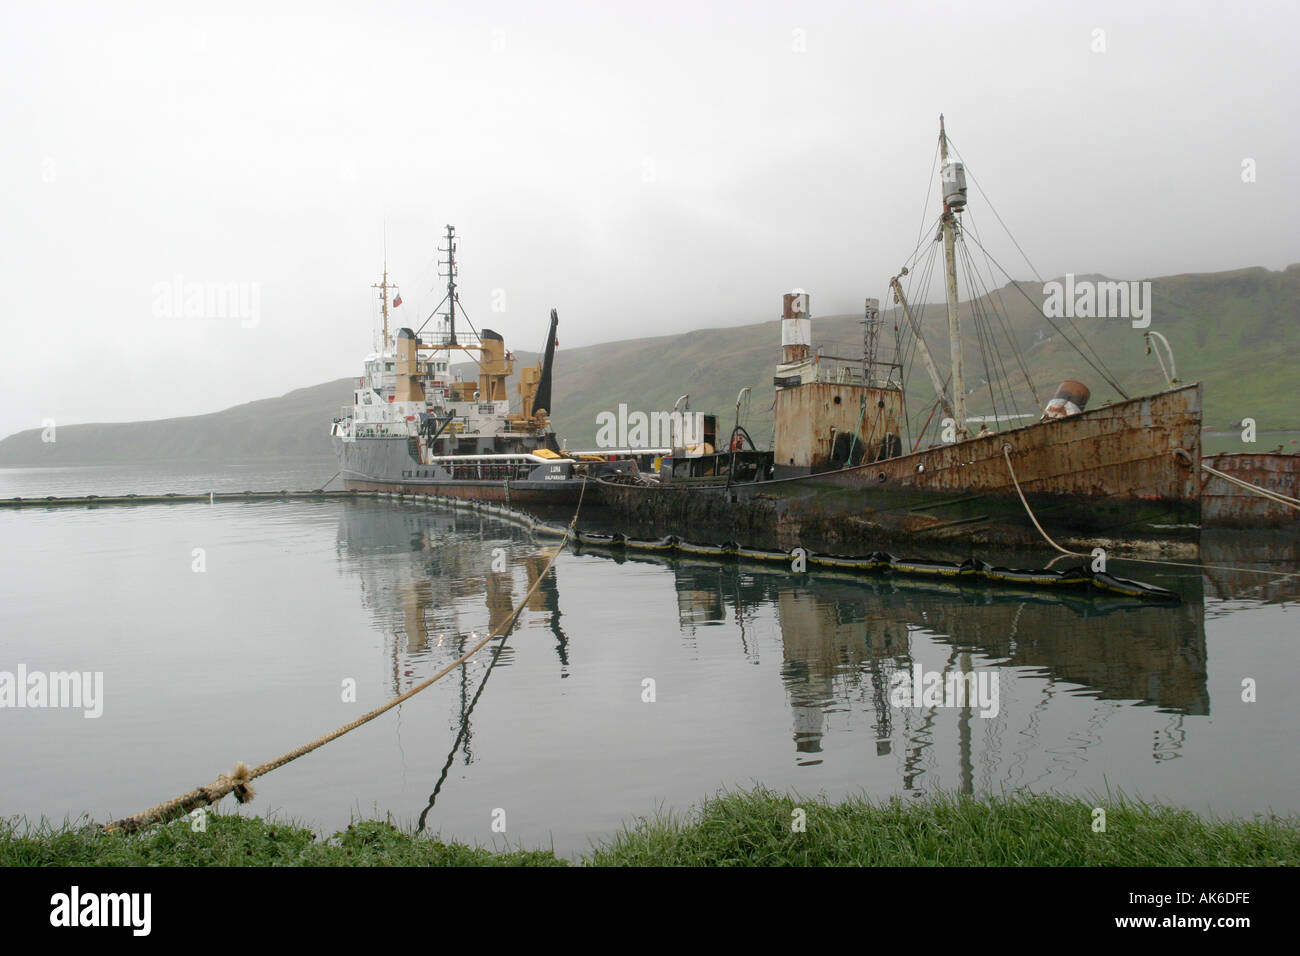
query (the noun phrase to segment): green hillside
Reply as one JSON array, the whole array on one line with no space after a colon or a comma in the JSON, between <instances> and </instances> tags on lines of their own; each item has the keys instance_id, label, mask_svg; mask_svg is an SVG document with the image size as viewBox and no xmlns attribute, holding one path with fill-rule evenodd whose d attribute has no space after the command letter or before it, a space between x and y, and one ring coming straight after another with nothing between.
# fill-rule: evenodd
<instances>
[{"instance_id":1,"label":"green hillside","mask_svg":"<svg viewBox=\"0 0 1300 956\"><path fill-rule=\"evenodd\" d=\"M1222 428L1245 417L1254 417L1260 430L1300 428L1300 398L1295 387L1300 358L1300 264L1279 272L1258 268L1206 275L1179 275L1152 280L1152 330L1165 334L1173 348L1180 380L1205 384L1204 423ZM692 409L718 413L722 431L734 420L736 394L745 384L754 388L745 424L760 446L771 438L774 370L780 348L779 320L736 328L699 330L687 335L625 341L558 354L554 422L571 447L592 444L597 414L625 401L632 410L670 409L679 394L690 393ZM1020 283L1033 302L1011 285L990 294L1044 404L1066 377L1083 381L1092 389L1092 406L1120 397L1034 308L1042 299L1040 284ZM1143 332L1122 319L1055 320L1076 343L1083 339L1096 351L1092 360L1108 370L1129 396L1158 391L1166 385L1155 356L1146 354ZM812 323L814 346L831 355L856 356L863 350L860 316L817 316ZM943 305L914 307L942 377L948 376L947 317ZM918 361L906 379L908 407L915 429L922 424L936 396ZM985 370L968 302L962 304L967 389L980 383ZM994 331L1019 412L1040 410L1032 398L999 326ZM901 314L886 312L879 356L893 359L894 323L903 321ZM991 413L987 387L978 387L968 398L970 415Z\"/></svg>"},{"instance_id":2,"label":"green hillside","mask_svg":"<svg viewBox=\"0 0 1300 956\"><path fill-rule=\"evenodd\" d=\"M1205 425L1222 429L1244 417L1254 417L1260 430L1300 428L1297 376L1300 362L1300 264L1278 272L1255 268L1220 273L1170 276L1153 280L1152 330L1162 332L1173 345L1180 380L1205 383ZM749 384L754 389L744 423L761 446L771 439L774 366L779 356L779 321L773 320L751 325L615 342L557 352L553 418L557 433L571 448L594 447L598 414L626 403L631 411L670 410L679 394L690 393L692 410L718 413L722 430L730 429L738 389ZM41 443L38 428L0 440L0 465L67 465L184 458L231 459L329 455L328 423L350 399L353 379L345 378L206 415L149 422L59 426L56 443ZM991 293L1032 376L1040 401L1046 401L1063 378L1075 378L1092 388L1092 406L1118 396L1013 287ZM1146 356L1142 332L1123 319L1079 318L1073 324L1129 395L1148 393L1165 385L1154 356ZM853 356L861 354L862 331L858 316L826 316L813 319L814 345L829 354ZM941 304L916 309L942 375L947 376L946 314ZM933 404L933 390L918 363L907 379L909 413L915 431ZM996 334L1020 412L1036 410L999 327ZM965 321L967 386L979 386L985 369L972 322ZM971 415L991 412L987 388L980 385L967 399ZM895 314L886 312L881 357L892 358ZM1023 282L1022 290L1041 302L1041 286ZM536 362L536 353L516 352L521 364ZM961 309L968 320L972 309L966 302Z\"/></svg>"},{"instance_id":3,"label":"green hillside","mask_svg":"<svg viewBox=\"0 0 1300 956\"><path fill-rule=\"evenodd\" d=\"M0 465L77 465L173 459L227 460L333 455L328 438L329 423L350 400L356 378L347 378L295 390L276 398L257 400L211 414L144 422L100 424L58 425L55 443L42 443L40 429L25 430L0 441Z\"/></svg>"}]
</instances>

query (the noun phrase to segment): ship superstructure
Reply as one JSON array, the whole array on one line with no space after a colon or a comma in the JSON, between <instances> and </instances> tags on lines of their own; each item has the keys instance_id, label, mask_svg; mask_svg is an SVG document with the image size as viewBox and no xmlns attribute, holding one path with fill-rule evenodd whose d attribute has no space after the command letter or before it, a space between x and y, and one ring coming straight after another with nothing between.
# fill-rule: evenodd
<instances>
[{"instance_id":1,"label":"ship superstructure","mask_svg":"<svg viewBox=\"0 0 1300 956\"><path fill-rule=\"evenodd\" d=\"M345 487L360 490L385 490L505 500L562 502L577 496L584 476L635 470L631 461L612 462L571 457L560 450L550 423L551 385L559 315L552 309L542 362L520 370L516 408L512 411L507 382L515 370L515 360L498 331L472 329L457 294L457 236L449 224L441 251L448 291L430 319L438 318L433 330L402 328L390 333L390 307L401 305L400 291L389 282L386 266L378 289L383 325L381 347L367 356L350 406L345 406L330 430ZM469 360L477 365L477 375L465 378L455 369ZM463 328L457 329L458 309Z\"/></svg>"},{"instance_id":2,"label":"ship superstructure","mask_svg":"<svg viewBox=\"0 0 1300 956\"><path fill-rule=\"evenodd\" d=\"M799 288L785 296L781 327L781 353L774 380L774 432L769 471L759 466L755 477L738 475L744 436L732 435L731 450L672 466L658 482L601 482L601 500L624 518L665 534L709 524L720 534L745 545L756 529L773 528L788 542L816 534L840 546L854 534L867 541L889 537L980 538L1013 543L1042 542L1036 513L1073 540L1108 538L1192 538L1200 526L1201 385L1175 385L1152 395L1133 397L1123 391L1076 329L1074 337L1020 290L1066 343L1118 393L1119 398L1090 408L1088 386L1068 378L1044 407L1020 349L1001 317L989 315L995 301L972 264L961 217L967 205L965 165L951 154L942 116L936 161L941 173L942 208L931 243L918 244L910 259L926 277L940 248L949 349L947 377L941 375L900 281L909 271L906 265L889 283L895 302L895 362L883 362L876 351L881 333L879 300L866 299L863 357L839 358L814 347L809 295ZM973 278L969 309L992 415L970 416L956 266L959 259ZM903 371L914 360L923 367L936 396L917 435L908 434ZM1007 341L1037 411L1027 413L997 346L999 334ZM922 445L932 424L936 440Z\"/></svg>"}]
</instances>

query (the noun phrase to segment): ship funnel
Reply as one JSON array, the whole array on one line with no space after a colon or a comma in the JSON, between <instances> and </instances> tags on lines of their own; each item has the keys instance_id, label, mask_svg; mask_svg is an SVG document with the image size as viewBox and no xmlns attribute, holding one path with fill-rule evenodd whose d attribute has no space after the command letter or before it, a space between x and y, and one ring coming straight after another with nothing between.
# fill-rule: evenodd
<instances>
[{"instance_id":1,"label":"ship funnel","mask_svg":"<svg viewBox=\"0 0 1300 956\"><path fill-rule=\"evenodd\" d=\"M493 330L484 328L480 336L481 351L480 356L479 392L480 400L490 402L496 402L507 398L506 382L513 365L506 357L503 337Z\"/></svg>"},{"instance_id":2,"label":"ship funnel","mask_svg":"<svg viewBox=\"0 0 1300 956\"><path fill-rule=\"evenodd\" d=\"M782 339L782 364L790 364L805 361L811 353L810 305L808 294L801 289L796 289L784 295L781 331Z\"/></svg>"},{"instance_id":3,"label":"ship funnel","mask_svg":"<svg viewBox=\"0 0 1300 956\"><path fill-rule=\"evenodd\" d=\"M418 353L418 340L412 329L403 327L399 330L396 343L396 378L395 401L400 402L423 402L426 394L420 381L420 367Z\"/></svg>"}]
</instances>

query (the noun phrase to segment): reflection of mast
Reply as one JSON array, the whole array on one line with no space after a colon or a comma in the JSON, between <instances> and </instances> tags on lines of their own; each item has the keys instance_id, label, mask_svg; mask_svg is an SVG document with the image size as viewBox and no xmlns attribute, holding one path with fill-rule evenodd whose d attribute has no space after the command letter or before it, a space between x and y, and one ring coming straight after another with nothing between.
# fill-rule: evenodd
<instances>
[{"instance_id":1,"label":"reflection of mast","mask_svg":"<svg viewBox=\"0 0 1300 956\"><path fill-rule=\"evenodd\" d=\"M426 805L419 818L417 832L424 831L428 814L433 808L458 750L465 746L467 762L469 757L468 747L470 734L469 719L504 648L509 634L504 632L498 640L491 659L478 688L467 706L462 706L459 731L451 749L448 753L438 779ZM462 673L466 672L466 666L461 666Z\"/></svg>"},{"instance_id":2,"label":"reflection of mast","mask_svg":"<svg viewBox=\"0 0 1300 956\"><path fill-rule=\"evenodd\" d=\"M922 763L925 750L932 745L932 730L935 723L935 710L932 708L923 710L920 727L908 735L908 745L905 749L903 787L906 791L915 789L916 778L925 773ZM913 663L909 659L908 667Z\"/></svg>"},{"instance_id":3,"label":"reflection of mast","mask_svg":"<svg viewBox=\"0 0 1300 956\"><path fill-rule=\"evenodd\" d=\"M1186 732L1183 724L1184 718L1182 713L1174 713L1163 732L1164 741L1161 740L1161 732L1157 732L1153 749L1153 757L1159 761L1165 761L1182 757L1180 752L1185 741Z\"/></svg>"},{"instance_id":4,"label":"reflection of mast","mask_svg":"<svg viewBox=\"0 0 1300 956\"><path fill-rule=\"evenodd\" d=\"M568 639L560 623L561 613L559 608L558 591L554 576L549 576L539 582L537 589L527 603L528 609L549 614L549 627L556 640L556 652L561 665L561 677L567 677L569 661L567 651ZM523 559L523 563L529 589L538 581L554 551L549 548L538 553L529 555Z\"/></svg>"},{"instance_id":5,"label":"reflection of mast","mask_svg":"<svg viewBox=\"0 0 1300 956\"><path fill-rule=\"evenodd\" d=\"M458 734L448 754L427 804L419 818L417 831L424 831L429 812L433 809L458 751L463 748L466 764L471 760L470 742L472 737L470 718L505 647L508 637L518 623L519 616L513 613L512 587L513 577L507 572L490 572L485 576L486 598L489 615L489 632L500 630L500 634L487 667L473 696L467 700L464 695L468 680L468 662L460 668L462 676L462 701Z\"/></svg>"},{"instance_id":6,"label":"reflection of mast","mask_svg":"<svg viewBox=\"0 0 1300 956\"><path fill-rule=\"evenodd\" d=\"M972 742L971 722L973 711L969 693L964 696L966 704L960 709L959 720L959 740L960 792L967 795L972 795L974 791L973 781ZM958 675L971 673L971 658L969 652L963 652L958 657Z\"/></svg>"}]
</instances>

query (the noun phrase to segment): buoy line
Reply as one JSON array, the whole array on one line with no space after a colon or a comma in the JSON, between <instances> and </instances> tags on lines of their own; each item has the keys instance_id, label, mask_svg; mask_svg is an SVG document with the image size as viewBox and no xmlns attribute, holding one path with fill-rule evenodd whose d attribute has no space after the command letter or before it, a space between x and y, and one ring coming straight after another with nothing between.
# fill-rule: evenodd
<instances>
[{"instance_id":1,"label":"buoy line","mask_svg":"<svg viewBox=\"0 0 1300 956\"><path fill-rule=\"evenodd\" d=\"M419 495L419 499L485 514L522 526L543 537L569 536L576 546L688 556L729 561L793 567L797 561L807 571L816 569L849 574L887 573L910 577L950 579L973 584L985 582L996 585L1091 589L1133 597L1167 602L1181 600L1175 591L1091 569L1083 564L1057 571L1052 569L1015 569L996 566L974 558L959 563L900 557L882 550L859 556L820 554L801 548L789 551L748 548L732 542L713 545L688 541L672 535L656 539L638 539L619 533L605 534L577 531L538 518L525 511L464 498ZM1067 551L1071 556L1090 557Z\"/></svg>"}]
</instances>

